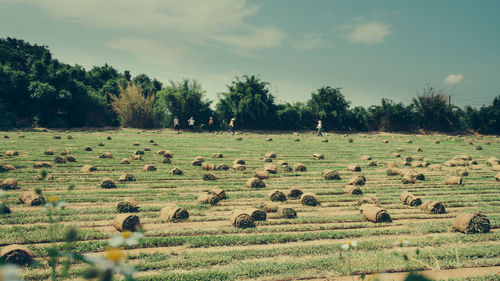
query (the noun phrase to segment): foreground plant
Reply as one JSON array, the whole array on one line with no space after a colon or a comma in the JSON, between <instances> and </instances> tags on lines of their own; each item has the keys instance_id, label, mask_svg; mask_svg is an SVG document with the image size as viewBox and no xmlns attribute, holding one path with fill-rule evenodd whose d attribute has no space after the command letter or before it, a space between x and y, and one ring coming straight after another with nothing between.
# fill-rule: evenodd
<instances>
[{"instance_id":1,"label":"foreground plant","mask_svg":"<svg viewBox=\"0 0 500 281\"><path fill-rule=\"evenodd\" d=\"M345 259L349 275L351 275L353 271L352 272L352 267L350 259L350 252L351 250L356 248L357 247L357 243L358 242L349 240L345 242L347 243L342 244L341 247L342 250L346 251ZM340 253L340 259L342 259L342 253Z\"/></svg>"},{"instance_id":2,"label":"foreground plant","mask_svg":"<svg viewBox=\"0 0 500 281\"><path fill-rule=\"evenodd\" d=\"M407 269L410 273L405 280L430 280L416 273L415 273L413 268L411 268L410 261L415 262L421 265L430 270L440 270L441 268L438 259L431 253L429 253L435 262L435 266L433 266L420 260L421 255L421 251L418 247L415 251L415 257L407 253L402 251L402 248L410 244L408 240L399 239L392 244L400 248L399 252L393 253L398 256L401 255L406 264ZM425 279L418 279L423 278Z\"/></svg>"},{"instance_id":3,"label":"foreground plant","mask_svg":"<svg viewBox=\"0 0 500 281\"><path fill-rule=\"evenodd\" d=\"M132 246L138 244L140 239L144 237L144 234L140 232L133 233L126 231L119 235L113 237L109 242L110 247L104 252L104 256L84 255L72 252L78 240L78 235L76 227L70 227L66 232L64 238L65 242L60 250L56 245L56 239L57 221L55 217L58 208L62 210L67 206L67 202L60 200L60 196L50 196L45 206L49 220L49 238L51 242L51 246L48 250L48 263L51 269L51 280L57 280L57 268L60 263L63 265L62 278L69 278L70 266L76 262L81 262L90 265L84 273L82 277L89 279L96 279L102 281L112 281L114 274L120 274L127 280L133 280L132 274L136 271L134 267L126 263L125 255L120 246ZM75 185L69 185L68 192L73 189ZM36 193L41 195L41 191L39 188ZM61 258L64 261L60 262ZM0 277L0 281L3 281Z\"/></svg>"},{"instance_id":4,"label":"foreground plant","mask_svg":"<svg viewBox=\"0 0 500 281\"><path fill-rule=\"evenodd\" d=\"M136 270L133 266L126 263L125 260L125 256L124 252L120 248L116 248L110 247L104 252L104 256L98 256L84 255L84 261L92 265L91 267L86 270L83 277L87 279L92 279L97 278L102 281L111 281L114 274L119 274L124 276L126 280L133 280L132 276Z\"/></svg>"},{"instance_id":5,"label":"foreground plant","mask_svg":"<svg viewBox=\"0 0 500 281\"><path fill-rule=\"evenodd\" d=\"M0 265L0 281L21 281L21 279L19 277L20 270L19 269L17 266L9 264L3 264L5 265Z\"/></svg>"}]
</instances>

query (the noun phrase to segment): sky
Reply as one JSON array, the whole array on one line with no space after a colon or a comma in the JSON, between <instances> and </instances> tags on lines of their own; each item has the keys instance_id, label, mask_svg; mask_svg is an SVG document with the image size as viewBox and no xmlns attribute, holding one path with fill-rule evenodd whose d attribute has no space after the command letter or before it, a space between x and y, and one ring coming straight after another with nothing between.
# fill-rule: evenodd
<instances>
[{"instance_id":1,"label":"sky","mask_svg":"<svg viewBox=\"0 0 500 281\"><path fill-rule=\"evenodd\" d=\"M500 16L500 1L492 0L475 1L443 0L399 1L395 0L361 1L314 0L310 1L286 0L143 0L0 0L0 38L13 37L35 44L48 46L55 58L65 63L81 65L87 69L107 63L120 71L130 70L133 76L144 73L166 84L186 78L199 80L210 100L217 100L217 93L224 92L235 76L256 75L266 82L278 102L303 102L309 99L313 91L324 86L339 87L353 106L367 106L379 104L383 97L407 104L427 86L432 86L451 96L452 103L460 106L469 105L478 106L491 104L493 98L500 95Z\"/></svg>"}]
</instances>

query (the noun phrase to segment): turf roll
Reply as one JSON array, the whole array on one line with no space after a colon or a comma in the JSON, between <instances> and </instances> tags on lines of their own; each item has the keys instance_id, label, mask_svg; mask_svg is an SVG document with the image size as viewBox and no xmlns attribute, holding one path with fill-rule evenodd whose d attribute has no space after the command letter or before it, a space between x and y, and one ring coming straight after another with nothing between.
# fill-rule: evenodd
<instances>
[{"instance_id":1,"label":"turf roll","mask_svg":"<svg viewBox=\"0 0 500 281\"><path fill-rule=\"evenodd\" d=\"M213 170L217 169L216 168L215 164L211 163L203 162L204 163L200 166L202 166L202 170L208 171Z\"/></svg>"},{"instance_id":2,"label":"turf roll","mask_svg":"<svg viewBox=\"0 0 500 281\"><path fill-rule=\"evenodd\" d=\"M167 205L160 210L159 217L162 220L166 220L175 222L187 220L189 218L189 214L187 210L178 206L174 205Z\"/></svg>"},{"instance_id":3,"label":"turf roll","mask_svg":"<svg viewBox=\"0 0 500 281\"><path fill-rule=\"evenodd\" d=\"M450 185L461 185L462 183L462 178L457 176L447 176L445 180L445 184Z\"/></svg>"},{"instance_id":4,"label":"turf roll","mask_svg":"<svg viewBox=\"0 0 500 281\"><path fill-rule=\"evenodd\" d=\"M269 163L264 165L264 170L269 173L274 174L278 173L277 172L277 167L273 164Z\"/></svg>"},{"instance_id":5,"label":"turf roll","mask_svg":"<svg viewBox=\"0 0 500 281\"><path fill-rule=\"evenodd\" d=\"M34 253L24 246L16 244L13 244L8 246L2 247L0 251L0 260L6 263L18 265L18 266L29 265L33 262L34 257Z\"/></svg>"},{"instance_id":6,"label":"turf roll","mask_svg":"<svg viewBox=\"0 0 500 281\"><path fill-rule=\"evenodd\" d=\"M360 187L355 185L346 185L344 189L344 191L346 194L357 195L361 195L363 193Z\"/></svg>"},{"instance_id":7,"label":"turf roll","mask_svg":"<svg viewBox=\"0 0 500 281\"><path fill-rule=\"evenodd\" d=\"M127 198L118 203L117 207L117 211L120 213L125 213L138 212L139 206L138 207L139 204L137 200L134 198L130 197L128 198Z\"/></svg>"},{"instance_id":8,"label":"turf roll","mask_svg":"<svg viewBox=\"0 0 500 281\"><path fill-rule=\"evenodd\" d=\"M293 188L287 191L287 197L293 199L298 199L302 196L303 192L303 191L297 188Z\"/></svg>"},{"instance_id":9,"label":"turf roll","mask_svg":"<svg viewBox=\"0 0 500 281\"><path fill-rule=\"evenodd\" d=\"M304 192L300 198L302 204L306 206L316 206L320 205L320 203L317 196L315 194L308 192L305 193Z\"/></svg>"},{"instance_id":10,"label":"turf roll","mask_svg":"<svg viewBox=\"0 0 500 281\"><path fill-rule=\"evenodd\" d=\"M268 179L269 177L269 173L266 171L258 170L254 172L254 176L255 178L264 179Z\"/></svg>"},{"instance_id":11,"label":"turf roll","mask_svg":"<svg viewBox=\"0 0 500 281\"><path fill-rule=\"evenodd\" d=\"M491 228L489 219L486 216L479 213L462 213L457 215L453 221L453 229L466 234L485 233L489 232Z\"/></svg>"},{"instance_id":12,"label":"turf roll","mask_svg":"<svg viewBox=\"0 0 500 281\"><path fill-rule=\"evenodd\" d=\"M215 188L210 191L209 194L216 196L219 201L227 198L225 190L220 188Z\"/></svg>"},{"instance_id":13,"label":"turf roll","mask_svg":"<svg viewBox=\"0 0 500 281\"><path fill-rule=\"evenodd\" d=\"M250 228L255 227L254 221L253 220L250 214L245 210L237 210L230 216L229 220L234 227L241 228Z\"/></svg>"},{"instance_id":14,"label":"turf roll","mask_svg":"<svg viewBox=\"0 0 500 281\"><path fill-rule=\"evenodd\" d=\"M436 214L441 214L446 213L446 210L444 204L438 201L434 201L430 200L422 203L419 208L424 211L429 213Z\"/></svg>"},{"instance_id":15,"label":"turf roll","mask_svg":"<svg viewBox=\"0 0 500 281\"><path fill-rule=\"evenodd\" d=\"M368 221L376 223L383 222L392 222L392 220L390 216L386 210L374 204L364 204L360 206L360 212Z\"/></svg>"},{"instance_id":16,"label":"turf roll","mask_svg":"<svg viewBox=\"0 0 500 281\"><path fill-rule=\"evenodd\" d=\"M247 214L249 214L251 217L253 221L266 221L267 217L266 211L255 208L248 208L250 209L245 210Z\"/></svg>"},{"instance_id":17,"label":"turf roll","mask_svg":"<svg viewBox=\"0 0 500 281\"><path fill-rule=\"evenodd\" d=\"M422 204L421 198L416 196L412 194L407 191L405 191L399 197L401 202L406 205L412 206L418 206Z\"/></svg>"},{"instance_id":18,"label":"turf roll","mask_svg":"<svg viewBox=\"0 0 500 281\"><path fill-rule=\"evenodd\" d=\"M281 191L277 190L273 190L269 192L269 199L274 202L283 202L287 200L286 195Z\"/></svg>"},{"instance_id":19,"label":"turf roll","mask_svg":"<svg viewBox=\"0 0 500 281\"><path fill-rule=\"evenodd\" d=\"M113 226L119 231L121 232L126 231L131 231L133 232L138 230L140 226L140 220L138 216L137 215L127 214L118 214L115 218L113 222Z\"/></svg>"},{"instance_id":20,"label":"turf roll","mask_svg":"<svg viewBox=\"0 0 500 281\"><path fill-rule=\"evenodd\" d=\"M297 215L296 211L292 208L281 205L281 206L278 207L277 212L278 216L282 218L285 218L292 219L297 217Z\"/></svg>"},{"instance_id":21,"label":"turf roll","mask_svg":"<svg viewBox=\"0 0 500 281\"><path fill-rule=\"evenodd\" d=\"M198 197L197 202L200 204L208 204L212 205L212 206L217 204L219 200L218 197L212 194L207 193L203 193L205 194L202 194Z\"/></svg>"},{"instance_id":22,"label":"turf roll","mask_svg":"<svg viewBox=\"0 0 500 281\"><path fill-rule=\"evenodd\" d=\"M263 188L267 186L265 184L262 180L258 178L251 178L247 180L246 185L247 187L252 188Z\"/></svg>"},{"instance_id":23,"label":"turf roll","mask_svg":"<svg viewBox=\"0 0 500 281\"><path fill-rule=\"evenodd\" d=\"M326 170L324 171L323 172L323 177L327 180L339 180L341 179L339 173L337 171L333 170Z\"/></svg>"},{"instance_id":24,"label":"turf roll","mask_svg":"<svg viewBox=\"0 0 500 281\"><path fill-rule=\"evenodd\" d=\"M40 206L45 204L46 202L45 197L41 195L39 195L34 192L25 192L27 193L23 193L20 197L20 201L22 201L25 205L30 206Z\"/></svg>"}]
</instances>

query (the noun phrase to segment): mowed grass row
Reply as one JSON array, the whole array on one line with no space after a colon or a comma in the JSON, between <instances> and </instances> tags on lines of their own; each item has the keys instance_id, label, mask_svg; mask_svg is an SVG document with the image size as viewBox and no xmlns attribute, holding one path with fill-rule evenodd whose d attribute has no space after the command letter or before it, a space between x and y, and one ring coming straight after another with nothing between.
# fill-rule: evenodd
<instances>
[{"instance_id":1,"label":"mowed grass row","mask_svg":"<svg viewBox=\"0 0 500 281\"><path fill-rule=\"evenodd\" d=\"M185 133L178 135L168 131L144 131L122 130L102 132L24 132L25 138L18 138L16 133L9 132L10 139L0 139L2 150L15 150L21 152L19 157L1 157L0 161L18 168L5 174L0 174L0 178L13 177L19 181L20 190L7 192L5 199L15 212L2 220L0 244L25 243L40 256L45 257L47 220L41 208L28 208L14 202L23 191L41 188L47 196L58 195L70 204L67 209L60 212L60 241L66 225L78 225L80 232L77 250L82 253L103 251L107 244L107 239L117 232L111 226L118 202L127 197L135 197L141 204L140 217L148 233L137 249L130 250L130 257L142 272L140 276L146 280L165 280L160 278L208 279L240 279L264 277L313 276L326 272L334 275L380 271L403 271L407 268L384 254L392 251L392 241L405 236L413 247L431 247L428 251L440 251L427 243L425 237L437 236L445 239L439 246L459 250L463 261L451 260L454 255L443 256L443 268L458 268L466 266L485 266L499 264L497 251L488 251L487 247L474 247L475 242L495 243L498 239L500 200L493 172L484 162L491 156L499 157L500 146L496 138L457 137L408 135L330 135L326 144L319 138L308 134L299 136L300 142L295 142L293 135L270 135L274 140L268 143L264 134L242 135L243 141L236 141L233 136ZM227 219L235 208L260 207L268 201L267 193L274 188L284 191L293 187L316 193L323 205L318 207L304 207L295 199L285 203L297 209L299 218L294 220L272 219L258 224L256 229L239 230L232 227ZM443 167L442 171L431 171L426 168L413 168L425 174L427 180L411 185L403 185L399 176L387 176L385 163L392 160L398 164L404 156L419 155L432 164L440 164L460 154L468 154L482 166L482 170L470 170L462 186L444 186L444 177L453 174L453 168ZM377 195L394 219L394 223L376 225L365 221L356 208L360 196L343 194L343 188L351 176L362 173L368 180L362 191ZM277 160L285 160L291 165L300 162L307 166L308 172L279 172L266 181L267 188L260 190L251 190L245 187L245 180L264 165L262 158L267 151L277 152ZM481 211L490 218L494 232L489 234L468 236L451 231L451 218L462 211ZM440 200L446 204L449 213L441 215L426 214L417 209L410 209L399 202L399 194L406 189L426 200ZM190 166L194 156L203 156L207 162L231 166L234 159L239 158L246 160L247 171L215 171L219 181L203 182L201 168ZM160 222L157 217L159 209L167 203L176 203L190 211L190 220L180 223ZM195 202L199 194L218 186L226 190L228 199L213 207L201 206ZM353 256L360 266L346 270L345 260L339 259L340 245L346 241L360 239L359 249ZM116 189L104 190L99 187L100 180L107 177L117 180L123 172L133 173L138 181L124 184L118 182ZM55 178L49 181L37 181L32 178L41 171L32 168L34 161L51 161L55 167L45 170ZM147 146L153 151L146 151L142 161L131 161L130 165L119 164L120 160ZM54 157L67 148L79 162L62 164L53 163ZM325 181L320 173L325 169L334 169L340 172L342 181ZM174 154L171 165L161 163L162 157L155 152L161 149L171 150ZM316 241L323 245L304 245L302 251L286 252L290 243L308 243ZM32 279L44 279L48 271L42 269L25 274ZM379 166L369 168L366 161L360 160L361 155L370 155ZM79 172L84 163L94 165L99 169L91 173ZM357 173L345 171L349 164L360 164L362 172ZM382 256L384 265L380 266L375 262L363 264L373 258L370 254ZM168 173L174 166L184 170L185 175L176 177ZM145 173L141 168L148 163L154 164L159 170ZM325 154L325 160L313 160L311 155L316 152ZM256 245L267 245L257 254L248 254ZM100 159L99 154L111 152L114 159ZM209 159L213 153L223 153L223 159ZM43 155L46 148L55 151L55 156ZM213 257L204 251L214 248L218 254ZM368 238L372 239L370 248L360 241ZM76 185L72 192L65 191L70 184ZM400 149L401 159L391 155ZM82 149L87 145L94 149L89 152ZM475 150L474 145L481 145L484 150ZM240 253L237 259L228 252ZM55 134L61 135L62 139L52 139ZM471 240L464 245L461 237ZM160 246L160 254L153 250ZM419 146L424 152L415 152ZM183 272L195 268L193 273ZM113 140L105 140L109 134ZM70 134L73 140L65 139ZM441 144L433 143L438 138Z\"/></svg>"}]
</instances>

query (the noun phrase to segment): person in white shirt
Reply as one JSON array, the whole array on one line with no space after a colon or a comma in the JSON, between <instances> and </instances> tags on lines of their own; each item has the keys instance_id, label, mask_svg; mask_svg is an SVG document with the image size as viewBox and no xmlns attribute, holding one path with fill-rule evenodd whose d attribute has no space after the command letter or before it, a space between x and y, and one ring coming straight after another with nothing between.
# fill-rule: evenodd
<instances>
[{"instance_id":1,"label":"person in white shirt","mask_svg":"<svg viewBox=\"0 0 500 281\"><path fill-rule=\"evenodd\" d=\"M190 117L189 121L188 119L188 124L191 129L194 133L195 130L195 128L194 124L195 126L195 121L193 117Z\"/></svg>"},{"instance_id":2,"label":"person in white shirt","mask_svg":"<svg viewBox=\"0 0 500 281\"><path fill-rule=\"evenodd\" d=\"M322 124L321 120L318 120L317 129L317 134L318 136L322 136Z\"/></svg>"},{"instance_id":3,"label":"person in white shirt","mask_svg":"<svg viewBox=\"0 0 500 281\"><path fill-rule=\"evenodd\" d=\"M173 121L175 131L176 129L178 133L179 131L179 120L177 116L176 115Z\"/></svg>"}]
</instances>

